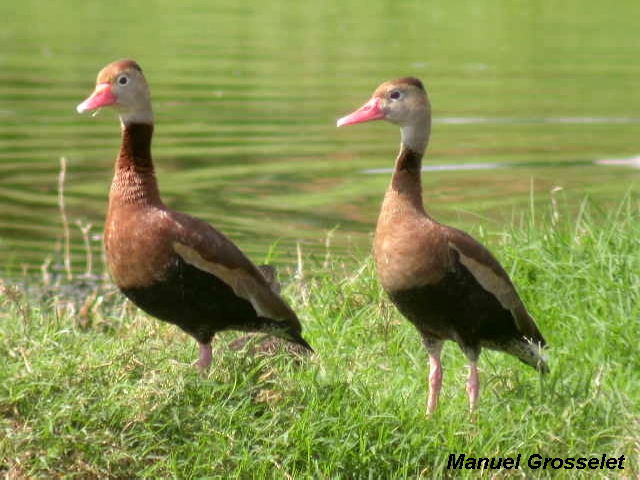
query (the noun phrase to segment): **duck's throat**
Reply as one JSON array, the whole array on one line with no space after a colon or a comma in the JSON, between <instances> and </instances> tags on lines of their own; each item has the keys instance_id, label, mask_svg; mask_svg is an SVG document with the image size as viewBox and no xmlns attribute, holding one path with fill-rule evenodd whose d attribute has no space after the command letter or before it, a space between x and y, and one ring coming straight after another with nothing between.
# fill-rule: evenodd
<instances>
[{"instance_id":1,"label":"duck's throat","mask_svg":"<svg viewBox=\"0 0 640 480\"><path fill-rule=\"evenodd\" d=\"M405 172L410 175L415 174L419 181L420 176L423 153L412 149L404 144L402 144L395 163L395 173Z\"/></svg>"},{"instance_id":2,"label":"duck's throat","mask_svg":"<svg viewBox=\"0 0 640 480\"><path fill-rule=\"evenodd\" d=\"M430 117L428 116L422 118L414 123L407 125L401 126L401 139L402 149L406 148L416 153L420 154L420 158L424 154L429 140L431 123Z\"/></svg>"},{"instance_id":3,"label":"duck's throat","mask_svg":"<svg viewBox=\"0 0 640 480\"><path fill-rule=\"evenodd\" d=\"M413 211L423 212L422 198L421 175L421 167L422 153L413 151L410 148L403 144L396 160L395 168L389 188L387 193L386 200L394 203L398 209L398 212L403 211L407 208Z\"/></svg>"},{"instance_id":4,"label":"duck's throat","mask_svg":"<svg viewBox=\"0 0 640 480\"><path fill-rule=\"evenodd\" d=\"M135 203L159 203L160 199L151 154L151 141L153 133L153 124L147 123L134 123L122 124L122 143L116 164L115 175L112 183L110 195L111 201L130 204Z\"/></svg>"},{"instance_id":5,"label":"duck's throat","mask_svg":"<svg viewBox=\"0 0 640 480\"><path fill-rule=\"evenodd\" d=\"M415 124L402 127L402 140L400 150L396 160L393 176L387 194L388 200L395 204L401 210L407 209L417 212L424 212L422 197L421 174L422 160L429 136L428 120Z\"/></svg>"},{"instance_id":6,"label":"duck's throat","mask_svg":"<svg viewBox=\"0 0 640 480\"><path fill-rule=\"evenodd\" d=\"M118 158L117 169L133 169L143 171L149 169L153 170L153 165L151 155L151 141L153 133L153 125L144 123L134 123L130 124L123 124L122 129L122 142Z\"/></svg>"}]
</instances>

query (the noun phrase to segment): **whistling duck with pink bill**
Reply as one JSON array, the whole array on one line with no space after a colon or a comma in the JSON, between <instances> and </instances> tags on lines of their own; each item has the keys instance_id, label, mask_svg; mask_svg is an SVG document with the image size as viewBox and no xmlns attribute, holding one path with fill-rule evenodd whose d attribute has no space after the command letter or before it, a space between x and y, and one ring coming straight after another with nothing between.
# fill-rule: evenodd
<instances>
[{"instance_id":1,"label":"whistling duck with pink bill","mask_svg":"<svg viewBox=\"0 0 640 480\"><path fill-rule=\"evenodd\" d=\"M543 373L548 370L544 353L545 340L520 299L507 273L488 250L465 232L439 223L425 211L422 200L421 163L429 138L431 122L431 107L422 82L412 76L384 83L377 88L369 101L358 110L338 120L338 127L375 120L383 119L401 127L401 145L390 184L384 198L375 233L374 254L378 275L384 289L400 311L419 331L429 355L430 367L427 412L432 413L436 409L442 383L441 352L444 340L452 340L458 343L468 359L470 369L467 386L471 412L477 407L479 391L477 361L482 347L509 353Z\"/></svg>"},{"instance_id":2,"label":"whistling duck with pink bill","mask_svg":"<svg viewBox=\"0 0 640 480\"><path fill-rule=\"evenodd\" d=\"M230 329L266 333L298 344L309 350L311 346L301 337L301 325L295 313L279 294L273 270L267 266L257 267L225 236L204 221L170 209L161 200L151 155L151 142L153 130L153 116L148 85L139 65L131 60L119 60L108 65L99 72L94 92L76 108L81 113L112 105L119 114L122 132L122 140L109 195L109 204L104 235L109 270L119 289L138 307L161 320L175 324L199 342L200 354L197 366L206 370L212 362L211 340L218 331Z\"/></svg>"}]
</instances>

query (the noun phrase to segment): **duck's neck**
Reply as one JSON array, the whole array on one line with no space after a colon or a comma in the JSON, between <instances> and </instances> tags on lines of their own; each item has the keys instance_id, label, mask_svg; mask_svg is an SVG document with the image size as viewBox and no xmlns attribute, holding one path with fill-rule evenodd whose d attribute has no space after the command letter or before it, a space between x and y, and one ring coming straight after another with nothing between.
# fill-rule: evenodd
<instances>
[{"instance_id":1,"label":"duck's neck","mask_svg":"<svg viewBox=\"0 0 640 480\"><path fill-rule=\"evenodd\" d=\"M155 176L151 153L151 142L153 131L153 123L146 123L122 122L122 142L115 169L115 175L111 186L110 199L111 204L148 205L162 205Z\"/></svg>"},{"instance_id":2,"label":"duck's neck","mask_svg":"<svg viewBox=\"0 0 640 480\"><path fill-rule=\"evenodd\" d=\"M416 212L425 214L422 197L421 172L422 159L428 142L430 122L426 120L414 124L401 127L402 138L400 150L396 160L393 176L387 192L386 200L391 201L397 206L403 206Z\"/></svg>"}]
</instances>

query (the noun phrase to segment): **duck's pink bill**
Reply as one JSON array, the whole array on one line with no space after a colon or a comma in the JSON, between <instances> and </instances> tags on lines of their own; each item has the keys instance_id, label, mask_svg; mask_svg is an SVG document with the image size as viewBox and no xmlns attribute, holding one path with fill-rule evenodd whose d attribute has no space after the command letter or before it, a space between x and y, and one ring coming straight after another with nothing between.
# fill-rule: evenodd
<instances>
[{"instance_id":1,"label":"duck's pink bill","mask_svg":"<svg viewBox=\"0 0 640 480\"><path fill-rule=\"evenodd\" d=\"M337 122L337 127L340 127L384 118L384 114L380 107L379 99L373 98L360 108L352 113L339 119Z\"/></svg>"},{"instance_id":2,"label":"duck's pink bill","mask_svg":"<svg viewBox=\"0 0 640 480\"><path fill-rule=\"evenodd\" d=\"M116 103L117 99L112 93L110 84L106 83L97 84L93 93L85 100L76 107L77 113L82 113L93 110Z\"/></svg>"}]
</instances>

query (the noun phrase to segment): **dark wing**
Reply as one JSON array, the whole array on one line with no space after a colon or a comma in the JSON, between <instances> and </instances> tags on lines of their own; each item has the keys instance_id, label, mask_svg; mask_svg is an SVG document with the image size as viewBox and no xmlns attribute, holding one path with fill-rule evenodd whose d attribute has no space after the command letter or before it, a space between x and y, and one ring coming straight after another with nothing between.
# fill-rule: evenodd
<instances>
[{"instance_id":1,"label":"dark wing","mask_svg":"<svg viewBox=\"0 0 640 480\"><path fill-rule=\"evenodd\" d=\"M232 241L205 222L181 213L172 211L168 213L175 224L177 234L173 244L174 251L186 262L203 271L210 273L230 286L236 295L250 302L258 316L287 323L299 330L300 326L297 316L271 285L267 278L242 252Z\"/></svg>"},{"instance_id":2,"label":"dark wing","mask_svg":"<svg viewBox=\"0 0 640 480\"><path fill-rule=\"evenodd\" d=\"M271 289L278 295L281 291L281 285L277 278L277 273L275 268L271 265L258 265L257 267L269 285Z\"/></svg>"},{"instance_id":3,"label":"dark wing","mask_svg":"<svg viewBox=\"0 0 640 480\"><path fill-rule=\"evenodd\" d=\"M462 263L484 289L493 295L504 308L511 312L517 328L522 335L543 347L546 343L534 320L528 313L507 273L491 253L481 244L464 232L453 228L448 228L448 247L458 255L452 255L455 261Z\"/></svg>"}]
</instances>

